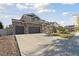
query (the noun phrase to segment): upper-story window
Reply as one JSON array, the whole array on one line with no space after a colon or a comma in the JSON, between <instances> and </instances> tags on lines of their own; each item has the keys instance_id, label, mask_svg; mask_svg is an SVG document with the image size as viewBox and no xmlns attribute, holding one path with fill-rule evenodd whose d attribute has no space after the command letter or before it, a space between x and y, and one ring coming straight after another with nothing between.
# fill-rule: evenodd
<instances>
[{"instance_id":1,"label":"upper-story window","mask_svg":"<svg viewBox=\"0 0 79 59\"><path fill-rule=\"evenodd\" d=\"M31 17L31 20L33 21L37 21L40 20L36 17Z\"/></svg>"}]
</instances>

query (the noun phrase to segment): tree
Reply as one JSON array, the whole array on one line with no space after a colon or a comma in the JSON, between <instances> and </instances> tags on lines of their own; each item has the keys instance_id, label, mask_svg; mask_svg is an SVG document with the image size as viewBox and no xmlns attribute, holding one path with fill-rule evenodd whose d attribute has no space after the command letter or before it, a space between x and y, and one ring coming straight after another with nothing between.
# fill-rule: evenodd
<instances>
[{"instance_id":1,"label":"tree","mask_svg":"<svg viewBox=\"0 0 79 59\"><path fill-rule=\"evenodd\" d=\"M58 29L60 33L68 33L67 29L61 26L59 26Z\"/></svg>"},{"instance_id":2,"label":"tree","mask_svg":"<svg viewBox=\"0 0 79 59\"><path fill-rule=\"evenodd\" d=\"M0 24L0 29L3 29L3 25L1 21Z\"/></svg>"}]
</instances>

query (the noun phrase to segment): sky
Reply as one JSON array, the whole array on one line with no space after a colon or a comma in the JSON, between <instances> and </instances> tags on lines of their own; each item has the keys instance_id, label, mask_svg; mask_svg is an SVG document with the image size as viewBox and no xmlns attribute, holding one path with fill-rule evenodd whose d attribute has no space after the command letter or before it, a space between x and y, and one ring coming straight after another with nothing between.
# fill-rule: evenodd
<instances>
[{"instance_id":1,"label":"sky","mask_svg":"<svg viewBox=\"0 0 79 59\"><path fill-rule=\"evenodd\" d=\"M35 14L42 19L50 22L56 22L61 25L65 26L66 25L73 25L75 23L76 19L76 15L78 15L79 11L79 4L77 3L7 3L3 4L4 3L0 4L0 20L3 24L5 28L7 26L11 24L12 24L12 19L20 19L21 18L23 14L34 13Z\"/></svg>"}]
</instances>

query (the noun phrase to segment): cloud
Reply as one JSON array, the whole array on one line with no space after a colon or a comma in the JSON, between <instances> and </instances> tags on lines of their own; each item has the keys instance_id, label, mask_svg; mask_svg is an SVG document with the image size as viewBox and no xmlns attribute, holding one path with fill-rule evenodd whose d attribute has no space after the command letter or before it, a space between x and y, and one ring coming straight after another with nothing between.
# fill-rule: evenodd
<instances>
[{"instance_id":1,"label":"cloud","mask_svg":"<svg viewBox=\"0 0 79 59\"><path fill-rule=\"evenodd\" d=\"M6 3L6 5L11 6L14 4L12 3Z\"/></svg>"},{"instance_id":2,"label":"cloud","mask_svg":"<svg viewBox=\"0 0 79 59\"><path fill-rule=\"evenodd\" d=\"M9 19L11 17L8 15L2 15L1 14L0 19Z\"/></svg>"},{"instance_id":3,"label":"cloud","mask_svg":"<svg viewBox=\"0 0 79 59\"><path fill-rule=\"evenodd\" d=\"M70 13L68 12L63 12L62 15L68 15Z\"/></svg>"},{"instance_id":4,"label":"cloud","mask_svg":"<svg viewBox=\"0 0 79 59\"><path fill-rule=\"evenodd\" d=\"M46 7L50 4L48 3L27 3L25 4L20 3L16 4L16 7L21 10L24 9L29 9L38 11L43 10L48 8Z\"/></svg>"},{"instance_id":5,"label":"cloud","mask_svg":"<svg viewBox=\"0 0 79 59\"><path fill-rule=\"evenodd\" d=\"M49 12L50 13L51 12L55 12L57 10L53 9L54 10L48 9L43 9L36 12L38 13Z\"/></svg>"},{"instance_id":6,"label":"cloud","mask_svg":"<svg viewBox=\"0 0 79 59\"><path fill-rule=\"evenodd\" d=\"M65 22L64 21L60 21L60 25L63 25L63 27Z\"/></svg>"},{"instance_id":7,"label":"cloud","mask_svg":"<svg viewBox=\"0 0 79 59\"><path fill-rule=\"evenodd\" d=\"M38 9L36 10L41 10L46 9L49 4L50 3L35 3L34 6L34 8Z\"/></svg>"},{"instance_id":8,"label":"cloud","mask_svg":"<svg viewBox=\"0 0 79 59\"><path fill-rule=\"evenodd\" d=\"M75 5L77 3L60 3L63 5Z\"/></svg>"},{"instance_id":9,"label":"cloud","mask_svg":"<svg viewBox=\"0 0 79 59\"><path fill-rule=\"evenodd\" d=\"M8 11L6 11L8 7L12 6L14 4L10 3L1 3L0 6L0 13L6 13Z\"/></svg>"},{"instance_id":10,"label":"cloud","mask_svg":"<svg viewBox=\"0 0 79 59\"><path fill-rule=\"evenodd\" d=\"M6 8L7 6L4 4L0 4L0 10L2 10Z\"/></svg>"},{"instance_id":11,"label":"cloud","mask_svg":"<svg viewBox=\"0 0 79 59\"><path fill-rule=\"evenodd\" d=\"M55 8L54 10L53 8L52 12L56 12Z\"/></svg>"},{"instance_id":12,"label":"cloud","mask_svg":"<svg viewBox=\"0 0 79 59\"><path fill-rule=\"evenodd\" d=\"M38 13L49 12L51 12L51 10L47 9L42 9L44 10L39 10Z\"/></svg>"},{"instance_id":13,"label":"cloud","mask_svg":"<svg viewBox=\"0 0 79 59\"><path fill-rule=\"evenodd\" d=\"M49 4L50 3L27 3L25 4L19 3L15 5L17 6L16 7L20 10L28 9L31 10L38 12L37 13L50 12L55 12L54 8L53 10L51 10L47 8Z\"/></svg>"},{"instance_id":14,"label":"cloud","mask_svg":"<svg viewBox=\"0 0 79 59\"><path fill-rule=\"evenodd\" d=\"M0 19L10 19L15 18L20 19L20 16L18 15L0 15Z\"/></svg>"},{"instance_id":15,"label":"cloud","mask_svg":"<svg viewBox=\"0 0 79 59\"><path fill-rule=\"evenodd\" d=\"M0 10L4 10L8 7L12 5L13 4L7 3L3 4L5 3L1 4L0 5Z\"/></svg>"},{"instance_id":16,"label":"cloud","mask_svg":"<svg viewBox=\"0 0 79 59\"><path fill-rule=\"evenodd\" d=\"M18 10L27 9L34 9L34 6L33 5L35 4L31 3L27 3L25 4L21 3L17 3L16 6L16 8L20 9Z\"/></svg>"},{"instance_id":17,"label":"cloud","mask_svg":"<svg viewBox=\"0 0 79 59\"><path fill-rule=\"evenodd\" d=\"M27 9L28 7L26 5L20 4L16 4L16 6L19 10L23 9Z\"/></svg>"},{"instance_id":18,"label":"cloud","mask_svg":"<svg viewBox=\"0 0 79 59\"><path fill-rule=\"evenodd\" d=\"M76 18L78 16L73 16L73 18Z\"/></svg>"},{"instance_id":19,"label":"cloud","mask_svg":"<svg viewBox=\"0 0 79 59\"><path fill-rule=\"evenodd\" d=\"M47 9L47 8L49 4L50 3L36 3L32 6L35 8L37 12L38 13L47 12L51 12L53 10Z\"/></svg>"}]
</instances>

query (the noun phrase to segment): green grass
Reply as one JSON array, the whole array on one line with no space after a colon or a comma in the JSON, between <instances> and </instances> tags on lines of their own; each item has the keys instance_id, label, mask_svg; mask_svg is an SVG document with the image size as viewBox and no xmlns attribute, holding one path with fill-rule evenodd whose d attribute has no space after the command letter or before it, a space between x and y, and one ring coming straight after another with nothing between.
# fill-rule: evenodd
<instances>
[{"instance_id":1,"label":"green grass","mask_svg":"<svg viewBox=\"0 0 79 59\"><path fill-rule=\"evenodd\" d=\"M64 38L72 38L74 35L74 33L68 33L66 34L62 33L48 33L48 35L54 36L58 36Z\"/></svg>"},{"instance_id":2,"label":"green grass","mask_svg":"<svg viewBox=\"0 0 79 59\"><path fill-rule=\"evenodd\" d=\"M52 36L59 36L59 33L51 33Z\"/></svg>"},{"instance_id":3,"label":"green grass","mask_svg":"<svg viewBox=\"0 0 79 59\"><path fill-rule=\"evenodd\" d=\"M59 33L53 33L49 32L48 35L55 36L59 36Z\"/></svg>"},{"instance_id":4,"label":"green grass","mask_svg":"<svg viewBox=\"0 0 79 59\"><path fill-rule=\"evenodd\" d=\"M59 34L60 37L65 38L71 38L75 35L73 34Z\"/></svg>"}]
</instances>

